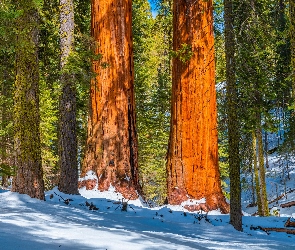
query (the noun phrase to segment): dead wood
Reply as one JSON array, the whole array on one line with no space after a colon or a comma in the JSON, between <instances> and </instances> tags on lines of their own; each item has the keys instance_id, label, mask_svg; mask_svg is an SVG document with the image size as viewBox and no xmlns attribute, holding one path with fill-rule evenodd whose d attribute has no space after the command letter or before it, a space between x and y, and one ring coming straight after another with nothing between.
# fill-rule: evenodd
<instances>
[{"instance_id":1,"label":"dead wood","mask_svg":"<svg viewBox=\"0 0 295 250\"><path fill-rule=\"evenodd\" d=\"M295 221L291 221L291 217L289 218L288 219L285 224L284 226L287 227L295 227Z\"/></svg>"},{"instance_id":2,"label":"dead wood","mask_svg":"<svg viewBox=\"0 0 295 250\"><path fill-rule=\"evenodd\" d=\"M252 230L256 230L258 229L264 231L268 234L269 234L269 231L283 232L289 234L294 234L295 236L295 229L281 228L266 228L259 226L257 227L251 227Z\"/></svg>"},{"instance_id":3,"label":"dead wood","mask_svg":"<svg viewBox=\"0 0 295 250\"><path fill-rule=\"evenodd\" d=\"M285 208L292 207L290 206L295 206L295 201L290 201L292 202L285 203L280 205L280 207Z\"/></svg>"}]
</instances>

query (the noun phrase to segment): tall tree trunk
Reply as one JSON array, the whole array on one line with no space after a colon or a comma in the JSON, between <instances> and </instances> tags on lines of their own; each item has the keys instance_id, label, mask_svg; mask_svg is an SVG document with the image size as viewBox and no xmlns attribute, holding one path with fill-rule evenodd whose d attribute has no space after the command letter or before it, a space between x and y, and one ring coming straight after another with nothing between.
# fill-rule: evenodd
<instances>
[{"instance_id":1,"label":"tall tree trunk","mask_svg":"<svg viewBox=\"0 0 295 250\"><path fill-rule=\"evenodd\" d=\"M267 197L266 185L265 178L264 156L263 147L262 131L261 124L261 116L259 113L257 116L258 127L256 131L257 140L258 144L258 156L259 168L260 186L261 198L262 212L262 216L269 216L269 211Z\"/></svg>"},{"instance_id":2,"label":"tall tree trunk","mask_svg":"<svg viewBox=\"0 0 295 250\"><path fill-rule=\"evenodd\" d=\"M255 182L255 186L257 199L258 213L260 215L262 215L262 201L261 197L260 188L259 174L257 160L257 139L255 131L253 131L252 134L252 140L253 158L254 174Z\"/></svg>"},{"instance_id":3,"label":"tall tree trunk","mask_svg":"<svg viewBox=\"0 0 295 250\"><path fill-rule=\"evenodd\" d=\"M168 202L171 204L179 204L188 199L206 199L206 206L208 210L212 210L220 208L222 212L227 213L229 209L221 189L220 176L218 164L217 119L215 80L214 44L213 27L212 1L175 0L173 8L174 17L173 18L173 46L176 56L173 60L173 71L171 123L171 127L168 152L167 167L167 172Z\"/></svg>"},{"instance_id":4,"label":"tall tree trunk","mask_svg":"<svg viewBox=\"0 0 295 250\"><path fill-rule=\"evenodd\" d=\"M8 61L6 55L4 55L3 58L1 57L3 63L2 74L1 78L0 79L2 85L1 87L1 91L0 95L1 99L4 98L1 101L2 105L1 110L1 130L6 132L7 133L2 133L1 137L0 146L0 155L1 159L0 161L2 173L2 184L0 184L4 187L8 187L9 186L8 181L8 176L7 172L3 169L8 167L8 161L7 152L8 146L7 148L8 139L7 130L7 126L9 122L9 118L8 107L6 102L8 97L8 92L9 84L8 82L9 76L7 71L9 66Z\"/></svg>"},{"instance_id":5,"label":"tall tree trunk","mask_svg":"<svg viewBox=\"0 0 295 250\"><path fill-rule=\"evenodd\" d=\"M69 194L78 194L78 176L77 153L76 117L76 93L74 75L66 68L70 54L73 50L74 44L74 5L72 0L60 0L60 38L61 60L60 64L61 68L61 84L62 90L59 107L59 154L60 178L58 186L60 191Z\"/></svg>"},{"instance_id":6,"label":"tall tree trunk","mask_svg":"<svg viewBox=\"0 0 295 250\"><path fill-rule=\"evenodd\" d=\"M233 14L233 0L224 0L224 9L225 31L225 44L226 66L226 89L227 97L228 137L229 143L228 147L229 153L230 185L230 222L236 230L242 231L242 220L241 197L240 167L239 144L239 131L237 109L238 102L237 95L235 71L235 46Z\"/></svg>"},{"instance_id":7,"label":"tall tree trunk","mask_svg":"<svg viewBox=\"0 0 295 250\"><path fill-rule=\"evenodd\" d=\"M44 185L41 158L40 135L39 129L40 124L39 109L39 81L38 58L37 49L38 51L38 21L39 17L35 1L21 0L16 3L18 10L23 11L17 22L18 36L18 46L16 46L16 77L14 99L14 118L16 164L17 168L16 175L13 181L12 191L23 193L35 198L44 199Z\"/></svg>"},{"instance_id":8,"label":"tall tree trunk","mask_svg":"<svg viewBox=\"0 0 295 250\"><path fill-rule=\"evenodd\" d=\"M290 0L289 2L290 8L289 6L290 14L290 28L291 46L291 55L292 73L292 79L293 97L294 100L295 96L295 2L294 0Z\"/></svg>"},{"instance_id":9,"label":"tall tree trunk","mask_svg":"<svg viewBox=\"0 0 295 250\"><path fill-rule=\"evenodd\" d=\"M91 87L91 102L90 115L88 125L88 132L87 147L83 165L82 178L90 170L95 171L99 179L98 188L101 190L108 190L111 185L126 198L134 199L138 197L136 191L139 191L137 161L137 140L135 118L134 83L133 56L131 10L131 0L92 0L92 14L91 31L97 45L94 53L102 56L100 60L93 60L93 69L97 76L92 82Z\"/></svg>"}]
</instances>

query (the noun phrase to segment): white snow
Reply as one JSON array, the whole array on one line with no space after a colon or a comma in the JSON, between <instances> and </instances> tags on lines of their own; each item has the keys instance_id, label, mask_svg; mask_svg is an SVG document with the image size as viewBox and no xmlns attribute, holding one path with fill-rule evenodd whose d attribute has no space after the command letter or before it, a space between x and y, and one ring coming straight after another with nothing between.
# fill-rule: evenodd
<instances>
[{"instance_id":1,"label":"white snow","mask_svg":"<svg viewBox=\"0 0 295 250\"><path fill-rule=\"evenodd\" d=\"M182 206L168 206L149 208L142 200L128 201L128 212L121 211L122 196L111 189L107 192L80 190L81 195L67 195L59 192L57 187L46 193L46 201L42 201L7 190L0 190L0 249L6 250L23 249L36 249L40 250L47 249L98 249L118 250L178 249L273 249L294 249L295 243L295 235L289 235L285 233L270 232L270 235L260 230L250 230L251 226L276 227L282 227L287 219L295 212L294 208L284 209L284 217L273 216L266 218L251 216L243 216L243 222L244 232L237 232L229 223L229 215L222 215L217 211L210 212L207 217L203 214L196 213L190 213L184 210ZM99 210L89 210L86 201L95 205ZM68 206L63 202L70 198Z\"/></svg>"}]
</instances>

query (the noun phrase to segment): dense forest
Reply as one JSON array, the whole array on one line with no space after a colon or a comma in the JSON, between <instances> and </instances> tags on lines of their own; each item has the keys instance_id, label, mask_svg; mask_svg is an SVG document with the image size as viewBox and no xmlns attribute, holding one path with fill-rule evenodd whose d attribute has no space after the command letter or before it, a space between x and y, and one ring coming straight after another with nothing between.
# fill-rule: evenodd
<instances>
[{"instance_id":1,"label":"dense forest","mask_svg":"<svg viewBox=\"0 0 295 250\"><path fill-rule=\"evenodd\" d=\"M230 212L230 222L238 230L242 230L241 207L241 189L247 189L251 191L252 205L258 205L258 215L269 216L269 210L266 187L265 171L268 167L268 155L277 153L283 180L289 178L289 167L295 152L295 118L294 114L295 76L295 41L294 0L131 0L46 0L0 0L0 174L3 188L12 185L12 191L27 194L35 198L44 199L44 192L57 186L60 191L67 194L78 194L79 188L107 190L112 186L127 199L135 199L140 195L151 205L180 204L184 201L206 199L204 203L186 205L188 211L220 209L224 213ZM97 175L98 180L84 178L90 170ZM271 144L269 137L275 138Z\"/></svg>"}]
</instances>

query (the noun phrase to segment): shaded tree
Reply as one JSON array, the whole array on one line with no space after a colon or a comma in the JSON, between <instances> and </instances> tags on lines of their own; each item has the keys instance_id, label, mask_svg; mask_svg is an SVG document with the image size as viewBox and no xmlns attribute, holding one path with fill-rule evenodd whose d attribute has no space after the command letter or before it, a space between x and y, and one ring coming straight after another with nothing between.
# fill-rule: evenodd
<instances>
[{"instance_id":1,"label":"shaded tree","mask_svg":"<svg viewBox=\"0 0 295 250\"><path fill-rule=\"evenodd\" d=\"M58 187L61 192L72 194L78 193L78 175L77 152L77 143L76 120L76 96L75 77L68 65L69 65L69 59L74 48L74 5L72 0L60 0L59 11L60 9L60 43L61 57L60 62L61 72L61 76L60 80L62 89L60 98L59 109L59 154L60 176Z\"/></svg>"},{"instance_id":2,"label":"shaded tree","mask_svg":"<svg viewBox=\"0 0 295 250\"><path fill-rule=\"evenodd\" d=\"M227 110L227 117L228 139L228 152L230 175L230 222L237 230L242 231L242 221L241 198L240 166L239 145L240 140L239 136L239 132L238 113L237 108L238 104L237 89L236 79L235 58L235 45L234 22L234 18L233 7L234 1L230 0L224 0L224 10L225 32L225 42L226 64L226 78Z\"/></svg>"},{"instance_id":3,"label":"shaded tree","mask_svg":"<svg viewBox=\"0 0 295 250\"><path fill-rule=\"evenodd\" d=\"M44 199L44 187L42 166L41 157L40 134L39 97L39 80L38 57L38 44L39 22L38 6L36 5L36 1L28 1L21 0L16 3L16 7L21 13L17 20L17 34L16 59L16 76L14 98L14 130L16 162L16 175L13 181L12 191L27 194L35 198Z\"/></svg>"}]
</instances>

